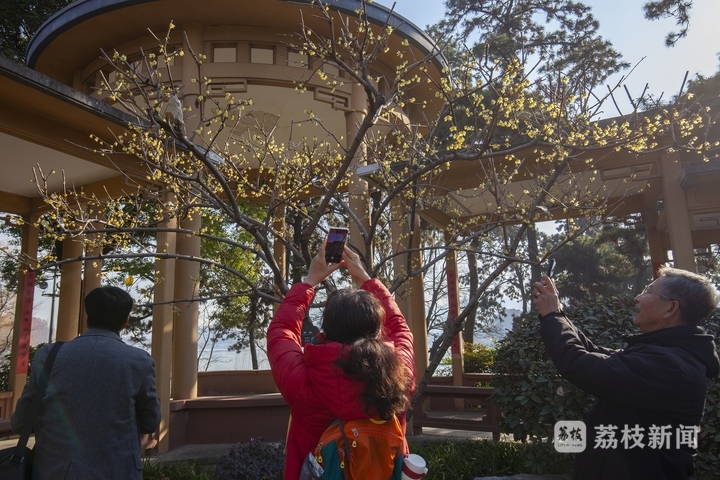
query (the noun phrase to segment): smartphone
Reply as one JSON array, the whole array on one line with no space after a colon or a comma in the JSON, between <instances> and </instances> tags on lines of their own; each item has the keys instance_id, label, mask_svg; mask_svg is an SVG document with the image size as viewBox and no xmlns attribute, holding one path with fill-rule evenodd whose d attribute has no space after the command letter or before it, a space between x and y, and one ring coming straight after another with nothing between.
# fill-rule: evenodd
<instances>
[{"instance_id":1,"label":"smartphone","mask_svg":"<svg viewBox=\"0 0 720 480\"><path fill-rule=\"evenodd\" d=\"M547 271L546 273L548 277L552 277L554 273L556 262L554 259L549 259L549 261Z\"/></svg>"},{"instance_id":2,"label":"smartphone","mask_svg":"<svg viewBox=\"0 0 720 480\"><path fill-rule=\"evenodd\" d=\"M325 258L327 263L339 263L341 260L345 245L348 237L349 231L347 228L337 227L330 227L325 248Z\"/></svg>"}]
</instances>

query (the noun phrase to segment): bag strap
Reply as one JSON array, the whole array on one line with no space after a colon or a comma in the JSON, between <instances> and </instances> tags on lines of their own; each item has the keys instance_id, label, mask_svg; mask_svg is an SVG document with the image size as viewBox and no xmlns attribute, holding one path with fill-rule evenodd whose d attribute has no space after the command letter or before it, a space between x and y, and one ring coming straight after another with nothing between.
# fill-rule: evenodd
<instances>
[{"instance_id":1,"label":"bag strap","mask_svg":"<svg viewBox=\"0 0 720 480\"><path fill-rule=\"evenodd\" d=\"M42 398L48 385L50 376L57 353L64 342L55 342L52 347L43 367L38 375L38 384L19 439L13 455L12 461L18 463L22 463L25 455L25 449L41 406Z\"/></svg>"}]
</instances>

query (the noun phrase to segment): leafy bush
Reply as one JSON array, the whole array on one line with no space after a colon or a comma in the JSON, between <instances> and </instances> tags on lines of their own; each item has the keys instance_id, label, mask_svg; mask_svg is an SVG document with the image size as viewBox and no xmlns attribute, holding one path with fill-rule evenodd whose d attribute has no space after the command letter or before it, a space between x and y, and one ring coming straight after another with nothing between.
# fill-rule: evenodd
<instances>
[{"instance_id":1,"label":"leafy bush","mask_svg":"<svg viewBox=\"0 0 720 480\"><path fill-rule=\"evenodd\" d=\"M463 351L464 373L492 373L493 366L495 362L495 357L497 352L497 348L488 346L481 344L465 342Z\"/></svg>"},{"instance_id":2,"label":"leafy bush","mask_svg":"<svg viewBox=\"0 0 720 480\"><path fill-rule=\"evenodd\" d=\"M717 377L708 381L708 390L706 398L705 410L701 427L701 433L699 437L698 453L695 462L697 480L717 478L720 471L720 382ZM720 317L720 309L702 326L716 338L716 347L720 353Z\"/></svg>"},{"instance_id":3,"label":"leafy bush","mask_svg":"<svg viewBox=\"0 0 720 480\"><path fill-rule=\"evenodd\" d=\"M426 460L428 468L427 480L471 480L480 476L503 476L524 473L568 475L572 473L572 457L555 451L551 445L544 443L499 442L470 440L416 441L408 437L410 451L421 456Z\"/></svg>"},{"instance_id":4,"label":"leafy bush","mask_svg":"<svg viewBox=\"0 0 720 480\"><path fill-rule=\"evenodd\" d=\"M562 379L546 352L539 335L539 322L536 315L530 314L518 319L513 329L499 343L493 372L499 375L492 381L495 388L494 401L503 413L503 425L506 432L513 434L516 440L539 439L552 441L554 424L559 420L578 420L584 418L594 398ZM597 345L618 349L626 346L622 337L639 333L632 323L635 312L633 299L613 297L576 303L566 307L567 316ZM698 479L710 478L709 472L720 472L720 386L715 378L708 382L708 392L699 445L699 454L695 462ZM717 338L720 331L720 321L716 315L702 326Z\"/></svg>"},{"instance_id":5,"label":"leafy bush","mask_svg":"<svg viewBox=\"0 0 720 480\"><path fill-rule=\"evenodd\" d=\"M497 347L464 342L463 353L464 373L492 373L492 366L495 361ZM452 376L452 356L448 353L441 361L436 370L434 375L442 377L445 376Z\"/></svg>"},{"instance_id":6,"label":"leafy bush","mask_svg":"<svg viewBox=\"0 0 720 480\"><path fill-rule=\"evenodd\" d=\"M10 355L9 353L4 356L4 360L0 364L0 392L4 392L9 391L10 361ZM29 365L28 369L27 378L29 378L31 371L31 367L35 354L45 343L41 343L30 347L29 358Z\"/></svg>"},{"instance_id":7,"label":"leafy bush","mask_svg":"<svg viewBox=\"0 0 720 480\"><path fill-rule=\"evenodd\" d=\"M213 480L214 478L211 472L207 470L204 466L199 463L194 461L178 463L169 463L161 462L151 463L146 460L143 469L143 480Z\"/></svg>"},{"instance_id":8,"label":"leafy bush","mask_svg":"<svg viewBox=\"0 0 720 480\"><path fill-rule=\"evenodd\" d=\"M215 476L216 480L283 480L285 457L283 452L284 446L281 444L265 443L260 439L253 438L247 443L240 443L233 446L228 454L219 458L216 465Z\"/></svg>"}]
</instances>

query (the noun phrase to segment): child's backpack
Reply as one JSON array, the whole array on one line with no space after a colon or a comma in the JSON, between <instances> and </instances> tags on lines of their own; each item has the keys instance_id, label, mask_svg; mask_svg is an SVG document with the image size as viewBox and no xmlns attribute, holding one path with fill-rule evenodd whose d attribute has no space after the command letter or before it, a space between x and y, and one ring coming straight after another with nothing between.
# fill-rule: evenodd
<instances>
[{"instance_id":1,"label":"child's backpack","mask_svg":"<svg viewBox=\"0 0 720 480\"><path fill-rule=\"evenodd\" d=\"M336 420L325 430L316 448L305 460L300 480L400 480L402 474L404 454L407 453L407 445L397 417L392 419L387 421L371 419L348 421Z\"/></svg>"}]
</instances>

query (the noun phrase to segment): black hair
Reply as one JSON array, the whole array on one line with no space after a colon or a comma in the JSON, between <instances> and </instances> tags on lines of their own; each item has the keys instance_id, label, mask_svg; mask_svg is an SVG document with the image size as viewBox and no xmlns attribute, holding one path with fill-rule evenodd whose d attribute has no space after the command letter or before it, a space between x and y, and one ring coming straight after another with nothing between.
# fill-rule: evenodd
<instances>
[{"instance_id":1,"label":"black hair","mask_svg":"<svg viewBox=\"0 0 720 480\"><path fill-rule=\"evenodd\" d=\"M385 318L385 312L379 300L367 291L349 288L340 290L330 293L323 314L322 329L327 340L350 344L361 338L378 337Z\"/></svg>"},{"instance_id":2,"label":"black hair","mask_svg":"<svg viewBox=\"0 0 720 480\"><path fill-rule=\"evenodd\" d=\"M380 301L370 292L350 288L333 292L329 295L323 315L322 329L327 340L347 344L350 348L344 347L343 352L335 363L350 377L365 385L361 397L368 415L377 416L384 420L389 420L395 414L405 410L409 402L412 375L400 360L392 345L385 343L381 338L381 330L385 320L385 311Z\"/></svg>"},{"instance_id":3,"label":"black hair","mask_svg":"<svg viewBox=\"0 0 720 480\"><path fill-rule=\"evenodd\" d=\"M353 379L364 384L364 389L360 397L365 405L366 414L373 416L377 415L384 420L390 420L394 415L407 409L410 400L411 374L402 362L392 346L376 338L364 338L354 342L347 355L343 355L334 363Z\"/></svg>"},{"instance_id":4,"label":"black hair","mask_svg":"<svg viewBox=\"0 0 720 480\"><path fill-rule=\"evenodd\" d=\"M87 315L87 327L102 328L119 333L125 325L133 306L133 299L128 293L120 288L112 286L104 286L92 290L85 298L84 304Z\"/></svg>"}]
</instances>

